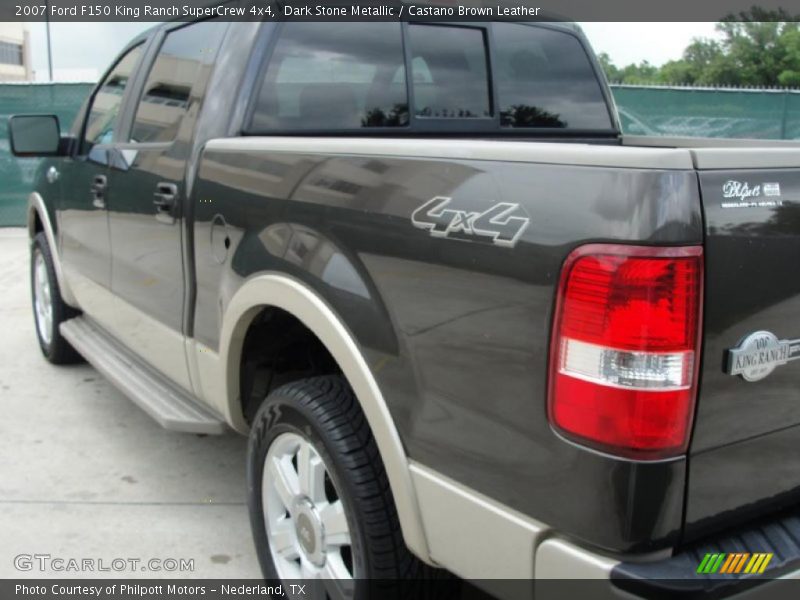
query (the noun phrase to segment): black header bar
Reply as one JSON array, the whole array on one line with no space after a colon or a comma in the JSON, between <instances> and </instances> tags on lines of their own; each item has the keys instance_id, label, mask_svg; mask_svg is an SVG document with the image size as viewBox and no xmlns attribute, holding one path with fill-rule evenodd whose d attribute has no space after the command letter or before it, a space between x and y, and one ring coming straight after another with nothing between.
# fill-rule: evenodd
<instances>
[{"instance_id":1,"label":"black header bar","mask_svg":"<svg viewBox=\"0 0 800 600\"><path fill-rule=\"evenodd\" d=\"M152 22L176 20L187 21L210 17L233 21L291 20L344 21L395 20L415 21L536 20L663 22L719 21L726 18L752 20L753 8L761 21L797 21L800 8L795 0L490 0L421 0L417 1L375 0L286 1L262 0L0 0L0 21L103 22Z\"/></svg>"}]
</instances>

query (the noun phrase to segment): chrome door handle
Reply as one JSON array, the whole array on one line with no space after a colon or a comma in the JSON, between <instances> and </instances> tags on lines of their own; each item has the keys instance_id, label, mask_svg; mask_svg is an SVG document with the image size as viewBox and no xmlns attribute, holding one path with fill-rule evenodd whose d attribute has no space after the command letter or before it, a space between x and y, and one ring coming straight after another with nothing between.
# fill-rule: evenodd
<instances>
[{"instance_id":1,"label":"chrome door handle","mask_svg":"<svg viewBox=\"0 0 800 600\"><path fill-rule=\"evenodd\" d=\"M178 198L178 186L172 183L161 182L157 184L153 202L156 208L155 219L161 223L168 225L174 225L176 221L175 212L176 205Z\"/></svg>"},{"instance_id":2,"label":"chrome door handle","mask_svg":"<svg viewBox=\"0 0 800 600\"><path fill-rule=\"evenodd\" d=\"M177 186L175 184L167 183L158 183L154 196L153 204L156 206L159 212L170 212L174 208L178 192Z\"/></svg>"},{"instance_id":3,"label":"chrome door handle","mask_svg":"<svg viewBox=\"0 0 800 600\"><path fill-rule=\"evenodd\" d=\"M106 206L104 197L107 186L107 177L104 175L96 175L93 179L92 185L90 187L90 191L92 195L92 203L95 208L104 209Z\"/></svg>"}]
</instances>

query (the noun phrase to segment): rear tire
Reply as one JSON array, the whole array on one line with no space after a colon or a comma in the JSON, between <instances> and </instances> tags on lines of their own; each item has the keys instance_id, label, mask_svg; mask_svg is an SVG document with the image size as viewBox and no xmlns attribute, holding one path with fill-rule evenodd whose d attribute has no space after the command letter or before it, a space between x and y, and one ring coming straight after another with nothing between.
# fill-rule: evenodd
<instances>
[{"instance_id":1,"label":"rear tire","mask_svg":"<svg viewBox=\"0 0 800 600\"><path fill-rule=\"evenodd\" d=\"M31 249L31 285L34 320L39 345L45 358L53 364L70 364L83 361L82 357L62 336L59 327L61 323L78 315L78 311L64 303L59 288L52 256L46 237L43 232L39 232L32 240Z\"/></svg>"},{"instance_id":2,"label":"rear tire","mask_svg":"<svg viewBox=\"0 0 800 600\"><path fill-rule=\"evenodd\" d=\"M283 583L285 593L291 597L290 582L308 583L305 597L336 600L419 597L421 579L427 579L437 572L414 557L405 546L387 476L371 431L353 393L341 376L326 376L301 380L283 386L270 393L255 416L248 446L248 500L255 545L264 576L269 581Z\"/></svg>"}]
</instances>

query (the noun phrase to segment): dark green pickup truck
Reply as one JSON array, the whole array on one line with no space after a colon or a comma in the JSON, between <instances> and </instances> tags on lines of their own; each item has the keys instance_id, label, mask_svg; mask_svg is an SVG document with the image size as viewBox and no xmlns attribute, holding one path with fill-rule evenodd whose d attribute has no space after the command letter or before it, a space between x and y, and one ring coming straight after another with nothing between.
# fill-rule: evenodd
<instances>
[{"instance_id":1,"label":"dark green pickup truck","mask_svg":"<svg viewBox=\"0 0 800 600\"><path fill-rule=\"evenodd\" d=\"M622 136L609 90L580 28L567 23L264 23L205 21L161 25L131 42L100 81L68 133L61 134L55 117L20 115L10 121L14 152L45 157L29 205L34 313L43 354L55 364L84 357L168 429L209 434L233 429L249 436L249 500L256 547L266 578L320 580L329 598L367 598L372 580L428 577L438 566L493 590L491 579L604 578L610 594L708 590L727 594L794 571L800 563L800 520L791 512L800 498L800 338L800 151L790 145ZM707 553L772 553L764 568L723 575L696 572Z\"/></svg>"}]
</instances>

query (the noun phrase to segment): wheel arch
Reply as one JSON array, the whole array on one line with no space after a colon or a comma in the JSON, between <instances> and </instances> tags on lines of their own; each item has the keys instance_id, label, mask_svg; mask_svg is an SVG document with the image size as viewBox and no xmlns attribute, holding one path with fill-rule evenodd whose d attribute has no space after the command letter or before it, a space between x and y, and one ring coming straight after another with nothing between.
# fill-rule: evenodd
<instances>
[{"instance_id":1,"label":"wheel arch","mask_svg":"<svg viewBox=\"0 0 800 600\"><path fill-rule=\"evenodd\" d=\"M63 302L77 309L78 304L63 274L60 252L57 242L54 228L52 223L43 198L39 193L34 191L29 196L28 200L27 223L28 237L32 240L40 230L44 232L53 260L56 277Z\"/></svg>"},{"instance_id":2,"label":"wheel arch","mask_svg":"<svg viewBox=\"0 0 800 600\"><path fill-rule=\"evenodd\" d=\"M430 563L430 556L407 457L398 432L381 391L356 341L342 320L318 294L297 279L278 273L263 273L248 278L231 298L224 315L221 334L220 357L224 371L227 406L232 425L239 430L246 430L247 426L241 407L240 394L240 366L245 337L252 322L261 311L270 307L278 308L294 316L317 337L335 360L355 394L373 433L386 470L406 546L421 559Z\"/></svg>"}]
</instances>

